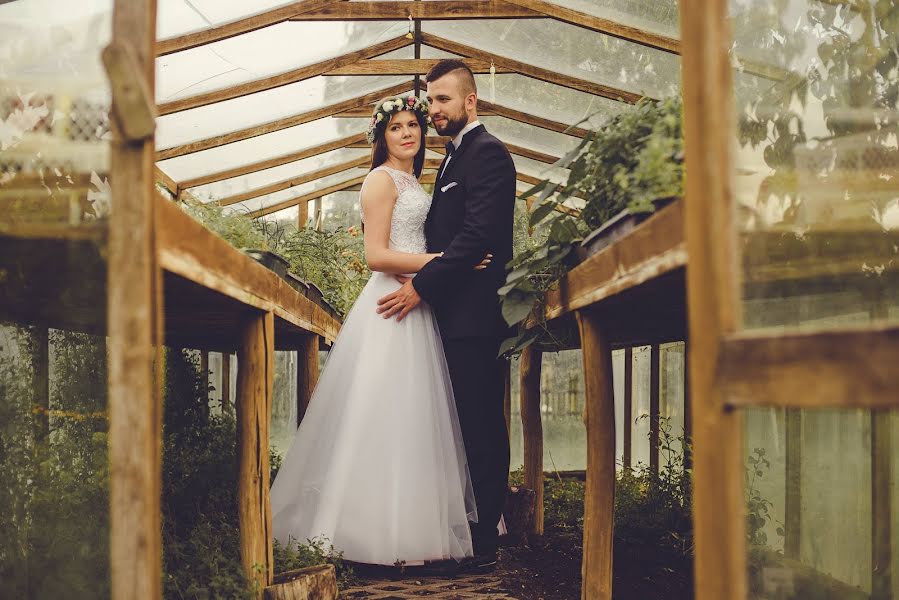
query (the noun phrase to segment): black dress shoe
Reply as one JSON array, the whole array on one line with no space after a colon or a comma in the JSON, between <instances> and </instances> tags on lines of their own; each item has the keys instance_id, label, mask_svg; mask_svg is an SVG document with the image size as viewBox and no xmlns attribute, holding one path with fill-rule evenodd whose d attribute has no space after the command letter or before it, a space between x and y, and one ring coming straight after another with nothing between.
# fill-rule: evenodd
<instances>
[{"instance_id":1,"label":"black dress shoe","mask_svg":"<svg viewBox=\"0 0 899 600\"><path fill-rule=\"evenodd\" d=\"M407 567L404 570L407 575L425 577L454 577L459 573L460 567L460 563L452 559L433 561L426 561L424 565L419 565Z\"/></svg>"}]
</instances>

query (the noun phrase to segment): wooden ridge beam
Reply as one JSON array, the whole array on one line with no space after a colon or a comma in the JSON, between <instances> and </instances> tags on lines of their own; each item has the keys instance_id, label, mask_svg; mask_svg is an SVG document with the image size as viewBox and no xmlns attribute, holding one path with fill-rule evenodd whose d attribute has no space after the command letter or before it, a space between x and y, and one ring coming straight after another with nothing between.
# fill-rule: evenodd
<instances>
[{"instance_id":1,"label":"wooden ridge beam","mask_svg":"<svg viewBox=\"0 0 899 600\"><path fill-rule=\"evenodd\" d=\"M336 68L324 73L325 76L368 75L426 75L433 66L438 63L440 59L416 59L364 59ZM477 59L463 59L475 74L490 74L490 62ZM496 73L505 74L512 73L511 69L496 67ZM405 44L409 46L412 42L405 38L398 38L409 43Z\"/></svg>"},{"instance_id":2,"label":"wooden ridge beam","mask_svg":"<svg viewBox=\"0 0 899 600\"><path fill-rule=\"evenodd\" d=\"M166 115L233 99L299 82L357 64L364 64L368 58L390 52L410 45L414 43L403 35L359 50L285 72L221 89L182 98L158 105L159 115ZM377 61L381 62L397 62L395 61Z\"/></svg>"},{"instance_id":3,"label":"wooden ridge beam","mask_svg":"<svg viewBox=\"0 0 899 600\"><path fill-rule=\"evenodd\" d=\"M387 96L396 95L410 91L413 85L410 81L372 92L363 96L354 98L299 114L205 139L157 151L155 160L160 161L225 145L263 135L326 117L360 105L365 105Z\"/></svg>"},{"instance_id":4,"label":"wooden ridge beam","mask_svg":"<svg viewBox=\"0 0 899 600\"><path fill-rule=\"evenodd\" d=\"M308 183L315 180L369 164L369 157L361 157L317 170L298 176L286 179L217 200L215 203L221 206L227 206Z\"/></svg>"},{"instance_id":5,"label":"wooden ridge beam","mask_svg":"<svg viewBox=\"0 0 899 600\"><path fill-rule=\"evenodd\" d=\"M277 212L296 205L314 200L335 192L344 190L353 186L360 184L364 181L365 176L359 176L349 180L335 184L295 198L289 199L261 209L248 213L249 218L256 218Z\"/></svg>"},{"instance_id":6,"label":"wooden ridge beam","mask_svg":"<svg viewBox=\"0 0 899 600\"><path fill-rule=\"evenodd\" d=\"M315 11L336 2L332 0L301 0L293 3L213 27L162 40L156 42L156 56L162 56L197 47L206 44L223 40L289 20L289 19L307 11Z\"/></svg>"},{"instance_id":7,"label":"wooden ridge beam","mask_svg":"<svg viewBox=\"0 0 899 600\"><path fill-rule=\"evenodd\" d=\"M544 14L501 0L400 0L385 0L376 2L333 2L317 8L306 10L289 19L295 21L381 21L407 20L410 12L414 20L452 20L485 18L500 19L543 18Z\"/></svg>"},{"instance_id":8,"label":"wooden ridge beam","mask_svg":"<svg viewBox=\"0 0 899 600\"><path fill-rule=\"evenodd\" d=\"M565 87L614 100L633 104L642 99L642 95L560 73L494 54L431 34L422 33L421 42L433 48L465 56L494 62L497 67L504 67L526 76Z\"/></svg>"},{"instance_id":9,"label":"wooden ridge beam","mask_svg":"<svg viewBox=\"0 0 899 600\"><path fill-rule=\"evenodd\" d=\"M191 188L256 172L279 166L335 150L347 147L360 142L366 142L365 133L358 133L306 149L238 167L185 180L177 184L182 189Z\"/></svg>"}]
</instances>

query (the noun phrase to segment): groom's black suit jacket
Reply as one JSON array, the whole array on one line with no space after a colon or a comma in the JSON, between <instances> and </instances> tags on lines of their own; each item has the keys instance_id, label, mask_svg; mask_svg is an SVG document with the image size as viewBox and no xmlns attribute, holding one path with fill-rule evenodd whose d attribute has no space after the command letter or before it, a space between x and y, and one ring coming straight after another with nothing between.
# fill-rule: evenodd
<instances>
[{"instance_id":1,"label":"groom's black suit jacket","mask_svg":"<svg viewBox=\"0 0 899 600\"><path fill-rule=\"evenodd\" d=\"M479 125L464 134L459 148L454 150L446 169L441 165L425 227L428 252L443 252L443 256L430 261L412 280L418 294L433 308L443 339L472 337L505 337L509 330L502 316L497 291L505 282L507 263L512 259L513 220L516 185L516 170L509 152L499 140ZM473 270L488 252L494 256L486 270Z\"/></svg>"}]
</instances>

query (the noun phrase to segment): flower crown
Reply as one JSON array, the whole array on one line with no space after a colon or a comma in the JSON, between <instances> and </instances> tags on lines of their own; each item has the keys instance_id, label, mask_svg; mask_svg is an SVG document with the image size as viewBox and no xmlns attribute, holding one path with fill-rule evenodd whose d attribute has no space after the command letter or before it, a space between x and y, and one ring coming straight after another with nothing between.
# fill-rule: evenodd
<instances>
[{"instance_id":1,"label":"flower crown","mask_svg":"<svg viewBox=\"0 0 899 600\"><path fill-rule=\"evenodd\" d=\"M407 110L416 112L425 118L426 123L430 123L430 118L428 115L429 105L427 101L418 97L413 94L406 96L398 96L390 98L384 101L377 106L369 124L367 132L367 139L370 144L374 143L379 128L383 130L392 115L402 110Z\"/></svg>"}]
</instances>

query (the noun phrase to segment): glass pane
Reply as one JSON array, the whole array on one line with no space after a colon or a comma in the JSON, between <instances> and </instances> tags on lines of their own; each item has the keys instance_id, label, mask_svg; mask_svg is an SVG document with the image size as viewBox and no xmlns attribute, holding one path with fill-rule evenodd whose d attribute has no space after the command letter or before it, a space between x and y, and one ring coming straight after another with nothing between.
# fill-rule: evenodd
<instances>
[{"instance_id":1,"label":"glass pane","mask_svg":"<svg viewBox=\"0 0 899 600\"><path fill-rule=\"evenodd\" d=\"M325 231L340 228L346 229L351 226L359 227L361 223L361 212L360 193L355 191L349 192L340 191L329 195L322 198L322 227Z\"/></svg>"},{"instance_id":2,"label":"glass pane","mask_svg":"<svg viewBox=\"0 0 899 600\"><path fill-rule=\"evenodd\" d=\"M325 177L305 184L235 204L225 208L229 212L244 212L257 210L325 188L329 186L348 181L368 173L368 167L364 168L357 168ZM280 212L270 214L269 219L279 219L288 215L281 215Z\"/></svg>"},{"instance_id":3,"label":"glass pane","mask_svg":"<svg viewBox=\"0 0 899 600\"><path fill-rule=\"evenodd\" d=\"M157 119L157 148L164 149L266 123L317 109L402 83L411 79L406 77L358 76L319 76L308 80L238 98L164 116Z\"/></svg>"},{"instance_id":4,"label":"glass pane","mask_svg":"<svg viewBox=\"0 0 899 600\"><path fill-rule=\"evenodd\" d=\"M792 1L773 11L770 3L759 0L731 0L736 52L744 72L735 77L739 140L735 189L742 249L742 295L747 328L769 326L818 328L899 318L899 156L895 123L899 113L899 72L896 68L895 40L899 32L897 21L879 8L860 11L855 3ZM772 72L767 79L748 74L761 66Z\"/></svg>"},{"instance_id":5,"label":"glass pane","mask_svg":"<svg viewBox=\"0 0 899 600\"><path fill-rule=\"evenodd\" d=\"M895 530L899 508L895 501L897 476L896 463L899 447L896 435L897 413L874 413L862 410L789 410L765 408L745 411L747 533L749 545L748 567L751 598L805 599L892 598L889 565L884 563L899 540L899 531Z\"/></svg>"},{"instance_id":6,"label":"glass pane","mask_svg":"<svg viewBox=\"0 0 899 600\"><path fill-rule=\"evenodd\" d=\"M162 103L215 90L219 90L264 78L359 50L383 41L402 36L407 28L403 23L333 22L284 22L227 39L157 58L157 103ZM297 40L303 40L302 46L297 49Z\"/></svg>"},{"instance_id":7,"label":"glass pane","mask_svg":"<svg viewBox=\"0 0 899 600\"><path fill-rule=\"evenodd\" d=\"M633 348L632 393L632 421L631 425L632 457L631 464L635 467L642 463L645 467L650 464L650 392L650 346L642 346Z\"/></svg>"},{"instance_id":8,"label":"glass pane","mask_svg":"<svg viewBox=\"0 0 899 600\"><path fill-rule=\"evenodd\" d=\"M110 90L99 55L110 40L112 1L61 3L48 0L26 0L0 5L0 268L0 579L0 597L30 599L57 598L86 599L110 597L107 430L108 426L106 314L107 232L110 209L109 140Z\"/></svg>"},{"instance_id":9,"label":"glass pane","mask_svg":"<svg viewBox=\"0 0 899 600\"><path fill-rule=\"evenodd\" d=\"M560 157L579 144L580 139L516 121L504 117L494 116L479 117L486 129L506 144L513 144L554 156Z\"/></svg>"},{"instance_id":10,"label":"glass pane","mask_svg":"<svg viewBox=\"0 0 899 600\"><path fill-rule=\"evenodd\" d=\"M624 428L626 425L624 422L624 368L625 350L614 350L612 353L612 359L615 413L616 433L616 467L619 468L623 467L624 459Z\"/></svg>"},{"instance_id":11,"label":"glass pane","mask_svg":"<svg viewBox=\"0 0 899 600\"><path fill-rule=\"evenodd\" d=\"M685 432L686 407L684 400L684 385L685 347L683 341L670 344L664 344L660 346L660 393L659 397L660 421L660 464L664 466L669 459L673 459L684 451L682 442Z\"/></svg>"},{"instance_id":12,"label":"glass pane","mask_svg":"<svg viewBox=\"0 0 899 600\"><path fill-rule=\"evenodd\" d=\"M541 162L513 154L513 161L516 167L516 172L536 177L540 179L549 179L555 182L563 183L567 181L569 174L569 170L557 167Z\"/></svg>"},{"instance_id":13,"label":"glass pane","mask_svg":"<svg viewBox=\"0 0 899 600\"><path fill-rule=\"evenodd\" d=\"M297 426L297 355L295 351L291 352L277 351L275 355L275 370L274 375L270 435L270 449L282 457L287 453L294 436Z\"/></svg>"},{"instance_id":14,"label":"glass pane","mask_svg":"<svg viewBox=\"0 0 899 600\"><path fill-rule=\"evenodd\" d=\"M679 58L674 55L585 29L552 20L485 20L425 22L422 27L423 31L498 55L585 80L655 97L665 97L677 92L679 84Z\"/></svg>"},{"instance_id":15,"label":"glass pane","mask_svg":"<svg viewBox=\"0 0 899 600\"><path fill-rule=\"evenodd\" d=\"M255 0L251 3L240 0L158 0L157 19L157 39L164 39L261 13L290 3L296 0Z\"/></svg>"}]
</instances>

